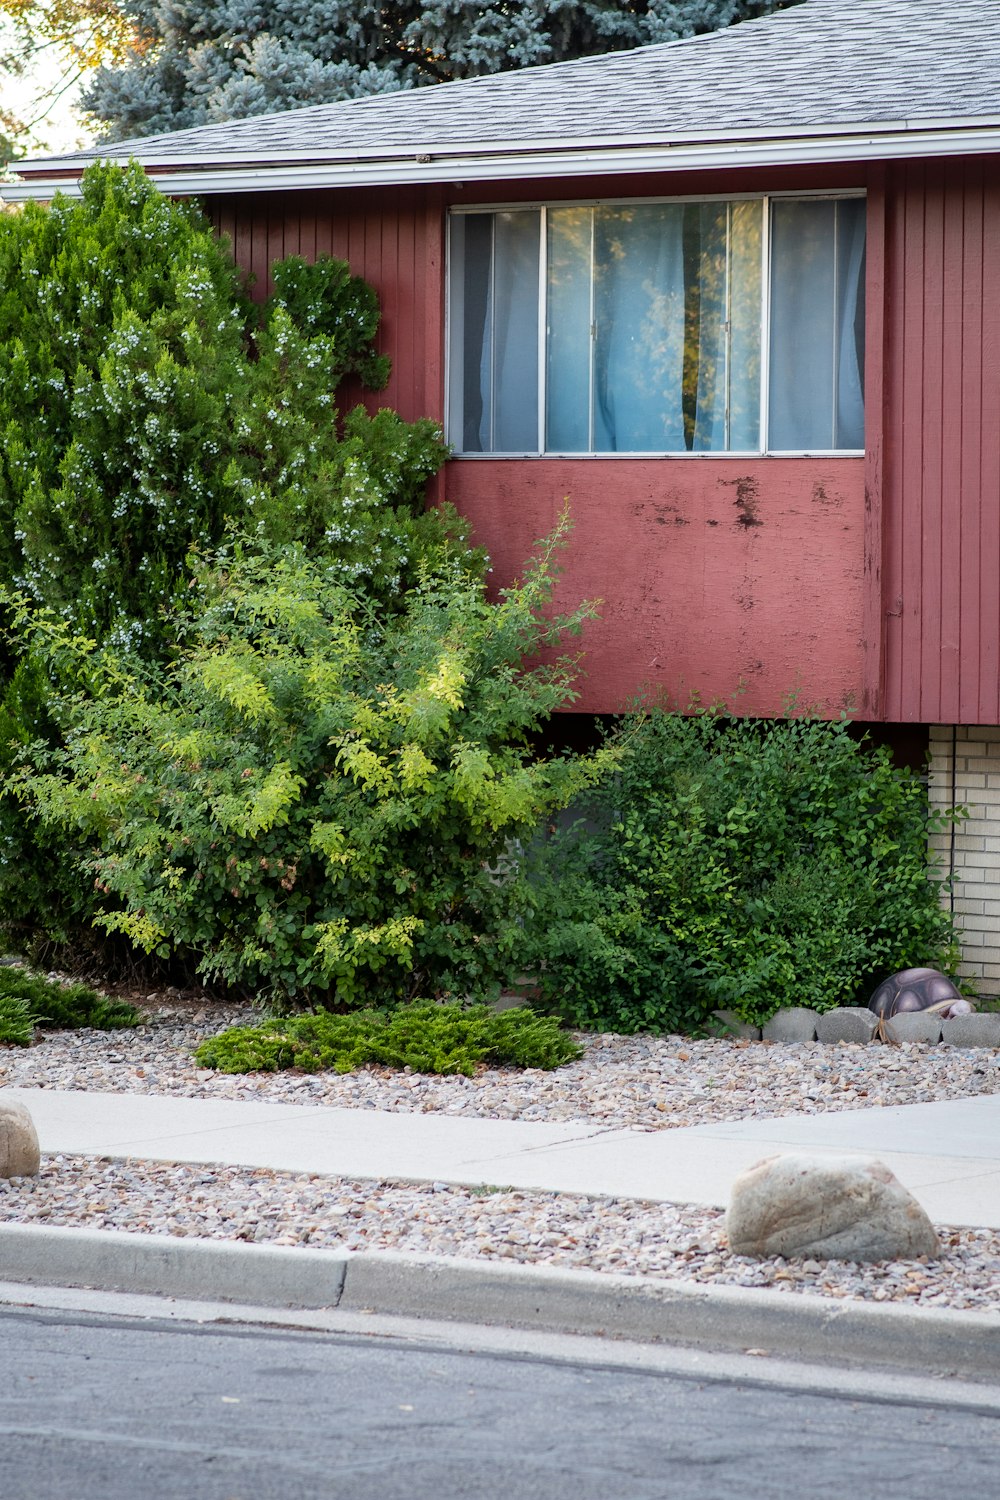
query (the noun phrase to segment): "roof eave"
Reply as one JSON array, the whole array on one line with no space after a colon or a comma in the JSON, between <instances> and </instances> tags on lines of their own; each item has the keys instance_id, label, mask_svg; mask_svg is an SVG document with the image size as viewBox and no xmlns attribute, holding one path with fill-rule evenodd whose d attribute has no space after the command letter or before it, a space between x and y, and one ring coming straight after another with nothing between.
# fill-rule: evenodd
<instances>
[{"instance_id":1,"label":"roof eave","mask_svg":"<svg viewBox=\"0 0 1000 1500\"><path fill-rule=\"evenodd\" d=\"M847 132L828 129L784 135L750 133L718 139L623 140L605 146L588 140L577 143L528 142L515 148L484 145L474 149L428 148L416 152L299 160L264 153L239 163L177 164L166 161L144 163L149 176L175 195L409 184L494 181L592 175L842 163L908 158L1000 153L1000 118L975 119L954 122L907 122L856 127ZM0 185L0 197L9 202L50 198L56 191L78 196L80 173L89 162L64 158L34 165L29 176Z\"/></svg>"},{"instance_id":2,"label":"roof eave","mask_svg":"<svg viewBox=\"0 0 1000 1500\"><path fill-rule=\"evenodd\" d=\"M731 128L715 131L671 130L669 135L622 132L610 144L607 135L575 137L544 135L518 143L515 149L506 138L484 138L469 144L468 152L477 156L505 153L512 149L566 151L647 148L666 146L726 144L743 142L804 139L865 134L988 128L1000 125L1000 115L904 117L806 125L783 129L772 126ZM272 163L295 165L363 158L357 153L279 147L249 151L241 155L233 138L215 155L199 150L198 131L177 136L146 137L111 145L108 158L123 160L137 154L148 170L170 170L182 165L194 170ZM46 157L26 160L21 167L30 174L74 173L91 160L101 158L99 146L60 157ZM442 158L455 153L455 144L428 137L404 158L398 146L370 147L364 154L363 160L410 160L423 155ZM194 153L187 159L176 152L176 141L193 136ZM162 151L172 141L175 149Z\"/></svg>"}]
</instances>

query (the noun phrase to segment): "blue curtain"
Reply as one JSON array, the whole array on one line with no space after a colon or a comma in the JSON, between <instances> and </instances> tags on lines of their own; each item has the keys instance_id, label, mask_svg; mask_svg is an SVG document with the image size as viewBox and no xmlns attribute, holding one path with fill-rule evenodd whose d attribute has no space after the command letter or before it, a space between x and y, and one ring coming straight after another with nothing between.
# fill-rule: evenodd
<instances>
[{"instance_id":1,"label":"blue curtain","mask_svg":"<svg viewBox=\"0 0 1000 1500\"><path fill-rule=\"evenodd\" d=\"M533 210L508 213L456 216L452 225L452 255L461 272L452 282L454 326L459 333L452 346L453 379L461 370L461 382L452 393L451 430L461 433L462 452L535 452L538 448L538 318L540 213Z\"/></svg>"},{"instance_id":2,"label":"blue curtain","mask_svg":"<svg viewBox=\"0 0 1000 1500\"><path fill-rule=\"evenodd\" d=\"M594 448L600 452L684 451L685 443L682 391L685 331L684 251L684 205L672 204L596 209L594 237L594 303L595 321L594 376Z\"/></svg>"},{"instance_id":3,"label":"blue curtain","mask_svg":"<svg viewBox=\"0 0 1000 1500\"><path fill-rule=\"evenodd\" d=\"M775 202L772 209L769 448L775 452L864 448L863 375L863 321L865 202L860 199L837 201L788 200Z\"/></svg>"}]
</instances>

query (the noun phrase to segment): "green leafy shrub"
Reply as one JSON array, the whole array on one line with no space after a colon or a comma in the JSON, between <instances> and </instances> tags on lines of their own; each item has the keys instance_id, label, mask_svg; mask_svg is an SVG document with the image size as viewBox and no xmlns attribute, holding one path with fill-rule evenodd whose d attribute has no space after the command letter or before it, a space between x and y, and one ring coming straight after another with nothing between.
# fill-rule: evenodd
<instances>
[{"instance_id":1,"label":"green leafy shrub","mask_svg":"<svg viewBox=\"0 0 1000 1500\"><path fill-rule=\"evenodd\" d=\"M300 257L291 256L275 264L272 274L274 290L269 307L281 306L289 315L294 325L308 335L324 335L332 340L339 366L334 373L334 385L346 374L355 374L368 389L379 390L386 385L390 372L390 362L387 356L376 353L372 347L381 318L377 294L362 278L352 276L346 262L325 256L310 264Z\"/></svg>"},{"instance_id":2,"label":"green leafy shrub","mask_svg":"<svg viewBox=\"0 0 1000 1500\"><path fill-rule=\"evenodd\" d=\"M705 1024L714 1008L730 1008L748 1022L761 1023L782 1007L800 1004L822 1009L865 1002L878 979L899 968L924 964L953 972L957 959L954 928L940 901L941 884L927 876L927 835L931 823L924 785L913 773L893 767L888 752L852 738L847 724L802 717L766 721L656 712L626 721L616 736L625 753L615 775L595 795L597 831L578 830L541 852L532 934L533 956L543 1003L573 1024L619 1030L691 1030Z\"/></svg>"},{"instance_id":3,"label":"green leafy shrub","mask_svg":"<svg viewBox=\"0 0 1000 1500\"><path fill-rule=\"evenodd\" d=\"M164 958L179 946L199 957L201 973L276 999L313 1003L331 994L343 1005L386 1004L428 995L487 996L520 969L525 883L515 851L540 822L588 786L617 753L609 749L591 757L538 759L530 739L550 710L572 697L573 662L565 658L526 669L524 661L581 621L549 618L552 542L516 587L489 603L482 582L446 557L400 600L397 613L379 612L298 547L239 553L201 568L179 636L184 651L163 670L79 640L62 623L35 616L25 627L82 687L57 699L66 745L47 754L36 746L13 787L33 817L85 839L90 849L82 865L104 899L96 921Z\"/></svg>"},{"instance_id":4,"label":"green leafy shrub","mask_svg":"<svg viewBox=\"0 0 1000 1500\"><path fill-rule=\"evenodd\" d=\"M77 983L63 984L13 966L1 966L0 971L0 1002L9 1003L13 1014L21 1006L43 1030L68 1030L86 1027L103 1030L130 1028L142 1021L142 1013L128 1002L113 1001L84 985Z\"/></svg>"},{"instance_id":5,"label":"green leafy shrub","mask_svg":"<svg viewBox=\"0 0 1000 1500\"><path fill-rule=\"evenodd\" d=\"M198 1046L194 1055L198 1064L227 1073L297 1069L312 1073L328 1068L342 1074L371 1064L410 1069L418 1073L472 1075L478 1066L553 1069L582 1055L582 1049L553 1021L520 1008L497 1014L488 1007L413 1003L387 1013L369 1010L338 1014L323 1011L268 1021L252 1027L232 1027Z\"/></svg>"},{"instance_id":6,"label":"green leafy shrub","mask_svg":"<svg viewBox=\"0 0 1000 1500\"><path fill-rule=\"evenodd\" d=\"M184 596L188 550L218 543L229 517L252 529L281 523L282 533L312 545L317 530L339 525L348 530L390 502L400 508L383 527L383 574L391 594L423 535L440 536L439 518L423 516L422 485L444 457L439 430L430 422L407 424L388 411L371 420L362 412L345 441L337 429L334 390L348 373L385 383L389 363L370 348L379 321L375 294L340 261L278 263L274 291L263 315L246 300L230 253L195 206L164 197L139 168L97 164L85 170L80 200L57 199L0 219L0 574L89 634L114 631L135 641L159 638L164 615Z\"/></svg>"},{"instance_id":7,"label":"green leafy shrub","mask_svg":"<svg viewBox=\"0 0 1000 1500\"><path fill-rule=\"evenodd\" d=\"M50 668L38 653L31 653L17 664L5 689L0 685L0 929L14 950L44 965L48 946L68 943L76 932L88 929L94 906L90 883L81 881L70 854L78 841L64 830L44 826L2 794L13 764L36 742L58 744L58 727L48 709L51 690Z\"/></svg>"},{"instance_id":8,"label":"green leafy shrub","mask_svg":"<svg viewBox=\"0 0 1000 1500\"><path fill-rule=\"evenodd\" d=\"M173 653L173 617L187 602L191 550L217 548L233 526L258 545L300 543L323 557L329 576L392 611L429 559L465 532L452 510L424 508L424 487L445 456L440 431L432 421L406 423L390 410L370 416L360 407L339 423L333 394L346 375L379 387L386 379L389 361L371 348L379 320L376 295L340 261L290 261L274 266L275 291L263 310L250 306L228 249L194 206L165 197L139 168L97 164L83 173L81 197L0 216L0 599L13 608L13 592L85 636L156 663ZM77 878L82 845L69 826L46 827L6 799L0 802L0 921L22 952L39 942L77 943L90 929L93 887ZM71 659L0 636L0 779L11 767L12 746L59 742L48 697L73 686ZM471 574L482 572L483 557L461 544L453 554Z\"/></svg>"}]
</instances>

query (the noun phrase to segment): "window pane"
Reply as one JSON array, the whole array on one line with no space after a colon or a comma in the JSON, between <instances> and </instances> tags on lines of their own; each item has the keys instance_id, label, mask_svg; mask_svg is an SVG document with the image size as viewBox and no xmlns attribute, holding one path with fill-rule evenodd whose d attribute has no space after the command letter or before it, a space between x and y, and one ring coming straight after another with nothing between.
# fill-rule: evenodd
<instances>
[{"instance_id":1,"label":"window pane","mask_svg":"<svg viewBox=\"0 0 1000 1500\"><path fill-rule=\"evenodd\" d=\"M758 451L760 446L761 314L762 290L762 241L763 205L760 200L732 203L730 219L730 287L729 436L728 447L734 451Z\"/></svg>"},{"instance_id":2,"label":"window pane","mask_svg":"<svg viewBox=\"0 0 1000 1500\"><path fill-rule=\"evenodd\" d=\"M863 404L859 340L863 343L863 282L864 204L860 199L856 209L851 202L778 202L772 212L770 393L769 445L774 451L863 447Z\"/></svg>"},{"instance_id":3,"label":"window pane","mask_svg":"<svg viewBox=\"0 0 1000 1500\"><path fill-rule=\"evenodd\" d=\"M772 207L769 448L777 450L829 449L833 447L835 292L835 202L782 201Z\"/></svg>"},{"instance_id":4,"label":"window pane","mask_svg":"<svg viewBox=\"0 0 1000 1500\"><path fill-rule=\"evenodd\" d=\"M838 277L837 300L838 356L836 447L842 449L860 449L864 447L864 298L866 203L863 199L841 201L837 206L837 245Z\"/></svg>"},{"instance_id":5,"label":"window pane","mask_svg":"<svg viewBox=\"0 0 1000 1500\"><path fill-rule=\"evenodd\" d=\"M685 336L683 390L685 448L695 452L722 452L726 446L727 347L726 313L728 298L728 266L727 243L728 211L726 203L687 204L684 210Z\"/></svg>"},{"instance_id":6,"label":"window pane","mask_svg":"<svg viewBox=\"0 0 1000 1500\"><path fill-rule=\"evenodd\" d=\"M452 222L452 324L451 343L452 377L449 429L461 452L538 451L538 311L540 215L536 210L511 213L456 215Z\"/></svg>"},{"instance_id":7,"label":"window pane","mask_svg":"<svg viewBox=\"0 0 1000 1500\"><path fill-rule=\"evenodd\" d=\"M522 452L538 450L538 342L540 213L530 212L498 213L495 217L493 322L493 452Z\"/></svg>"},{"instance_id":8,"label":"window pane","mask_svg":"<svg viewBox=\"0 0 1000 1500\"><path fill-rule=\"evenodd\" d=\"M599 209L595 216L595 449L606 452L683 451L685 443L682 395L685 323L684 256L684 207L676 204Z\"/></svg>"},{"instance_id":9,"label":"window pane","mask_svg":"<svg viewBox=\"0 0 1000 1500\"><path fill-rule=\"evenodd\" d=\"M593 209L578 207L548 210L546 409L547 429L545 447L555 452L586 452L590 449L591 365L591 248Z\"/></svg>"},{"instance_id":10,"label":"window pane","mask_svg":"<svg viewBox=\"0 0 1000 1500\"><path fill-rule=\"evenodd\" d=\"M455 215L451 228L451 247L453 264L451 317L452 383L450 426L452 439L463 452L487 452L491 445L492 379L491 317L490 313L492 269L492 215Z\"/></svg>"}]
</instances>

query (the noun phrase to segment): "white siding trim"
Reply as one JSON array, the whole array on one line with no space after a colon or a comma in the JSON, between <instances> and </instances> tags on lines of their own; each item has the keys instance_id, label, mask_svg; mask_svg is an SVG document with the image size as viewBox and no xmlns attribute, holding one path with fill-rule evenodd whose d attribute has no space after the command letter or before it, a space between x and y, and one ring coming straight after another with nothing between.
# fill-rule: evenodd
<instances>
[{"instance_id":1,"label":"white siding trim","mask_svg":"<svg viewBox=\"0 0 1000 1500\"><path fill-rule=\"evenodd\" d=\"M457 151L452 147L413 154L296 164L280 153L262 154L239 166L182 164L158 169L155 158L144 163L148 173L167 193L181 195L419 183L480 182L508 179L529 179L835 163L993 153L1000 151L1000 126L995 121L982 128L937 130L917 129L865 134L795 136L765 140L728 140L570 148L530 142L518 149ZM43 164L59 176L0 184L3 199L11 202L50 198L58 191L72 197L79 195L79 174L90 161L56 160Z\"/></svg>"}]
</instances>

